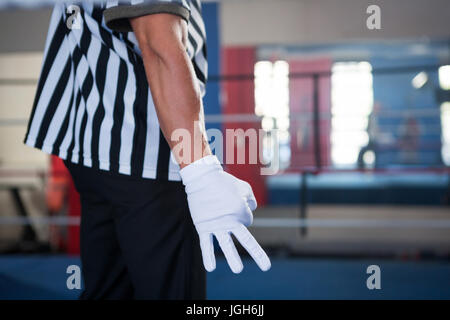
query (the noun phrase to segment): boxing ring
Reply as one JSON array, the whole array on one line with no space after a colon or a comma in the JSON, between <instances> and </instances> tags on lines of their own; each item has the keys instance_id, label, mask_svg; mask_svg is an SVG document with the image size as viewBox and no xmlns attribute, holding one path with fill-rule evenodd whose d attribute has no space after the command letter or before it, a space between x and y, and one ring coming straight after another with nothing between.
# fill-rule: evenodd
<instances>
[{"instance_id":1,"label":"boxing ring","mask_svg":"<svg viewBox=\"0 0 450 320\"><path fill-rule=\"evenodd\" d=\"M443 163L437 166L415 164L411 165L379 166L368 167L358 161L354 167L338 168L330 163L329 154L324 154L323 141L329 139L332 113L321 109L321 85L324 85L323 79L330 79L332 72L293 72L288 74L289 80L304 79L311 82L311 107L309 111L289 114L291 125L306 125L311 134L312 148L312 159L308 165L300 165L291 164L275 175L297 175L300 179L300 185L298 189L298 217L286 219L280 218L255 218L253 227L258 228L266 228L277 227L298 229L301 237L307 237L308 227L340 228L344 227L355 228L380 228L384 227L395 228L450 228L450 219L445 221L421 220L391 220L369 221L361 219L312 219L308 217L309 201L309 178L327 174L344 174L353 173L377 176L406 176L412 174L434 174L447 177L448 184L446 196L442 203L449 206L450 192L450 167ZM49 188L68 188L66 171L53 168L47 169L0 168L1 189L9 191L17 210L17 217L0 216L0 225L23 225L21 242L29 245L23 245L22 249L37 241L33 225L48 225L62 227L75 227L79 225L79 216L68 216L63 213L32 217L29 212L21 196L21 190L35 190L48 188L49 182L56 181L61 177L61 186L56 182ZM205 114L206 125L223 130L242 126L246 129L261 127L262 117L251 113L234 113L227 112L220 114ZM408 110L409 111L386 110L377 114L378 118L423 118L440 116L437 110L424 108ZM218 76L210 76L209 81L222 85L222 90L227 90L226 84L239 85L243 82L248 87L244 89L252 88L255 78L255 74L225 74ZM426 71L435 72L440 65L419 65L421 66L381 68L371 70L373 75L388 75ZM0 79L0 86L36 86L37 79ZM0 119L0 127L26 126L27 119L9 118L11 119ZM390 151L395 152L402 148L401 144L396 142L388 145L375 147L379 153ZM61 210L68 210L61 202L57 207ZM428 145L427 149L434 150L440 146ZM49 247L45 245L37 246L49 250ZM299 128L289 128L291 133ZM328 123L328 127L324 127L324 123ZM437 96L442 96L442 91Z\"/></svg>"}]
</instances>

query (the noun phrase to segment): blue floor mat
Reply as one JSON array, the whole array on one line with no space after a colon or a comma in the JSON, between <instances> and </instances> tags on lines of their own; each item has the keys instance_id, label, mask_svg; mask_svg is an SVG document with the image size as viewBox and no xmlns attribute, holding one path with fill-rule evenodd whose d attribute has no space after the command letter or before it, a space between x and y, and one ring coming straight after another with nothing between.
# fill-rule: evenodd
<instances>
[{"instance_id":1,"label":"blue floor mat","mask_svg":"<svg viewBox=\"0 0 450 320\"><path fill-rule=\"evenodd\" d=\"M280 258L272 258L272 269L264 274L250 259L244 259L245 270L239 275L234 275L229 269L225 260L218 258L217 269L208 275L208 299L215 299L450 299L450 263L442 261L407 261L350 259L312 259L298 258L294 259ZM79 265L79 259L75 257L59 256L36 256L0 256L0 299L76 299L81 291L67 289L66 282L67 277L66 270L69 265ZM367 267L374 264L381 268L381 290L370 290L366 288Z\"/></svg>"}]
</instances>

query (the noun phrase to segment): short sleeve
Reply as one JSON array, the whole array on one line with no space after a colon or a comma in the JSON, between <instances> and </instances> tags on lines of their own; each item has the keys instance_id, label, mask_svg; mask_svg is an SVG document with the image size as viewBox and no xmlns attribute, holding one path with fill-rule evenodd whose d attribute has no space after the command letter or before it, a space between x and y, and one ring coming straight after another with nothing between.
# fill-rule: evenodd
<instances>
[{"instance_id":1,"label":"short sleeve","mask_svg":"<svg viewBox=\"0 0 450 320\"><path fill-rule=\"evenodd\" d=\"M104 15L106 26L115 31L122 32L131 32L132 30L129 19L151 14L164 13L174 14L188 21L190 15L189 0L137 0L119 1L107 1L106 9L104 11Z\"/></svg>"}]
</instances>

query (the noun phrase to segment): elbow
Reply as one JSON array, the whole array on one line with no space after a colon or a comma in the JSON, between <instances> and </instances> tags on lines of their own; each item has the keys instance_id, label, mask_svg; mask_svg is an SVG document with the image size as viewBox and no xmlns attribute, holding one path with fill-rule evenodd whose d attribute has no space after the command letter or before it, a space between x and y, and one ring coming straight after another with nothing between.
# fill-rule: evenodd
<instances>
[{"instance_id":1,"label":"elbow","mask_svg":"<svg viewBox=\"0 0 450 320\"><path fill-rule=\"evenodd\" d=\"M168 41L160 42L144 40L145 41L140 41L140 47L143 59L151 63L153 62L161 64L161 63L168 67L175 65L181 61L185 59L186 51L184 44L180 41L166 42Z\"/></svg>"},{"instance_id":2,"label":"elbow","mask_svg":"<svg viewBox=\"0 0 450 320\"><path fill-rule=\"evenodd\" d=\"M185 37L179 36L178 34L172 33L164 35L156 35L153 33L142 33L136 35L143 56L151 57L167 63L184 57L183 56L187 54L186 51L186 42Z\"/></svg>"}]
</instances>

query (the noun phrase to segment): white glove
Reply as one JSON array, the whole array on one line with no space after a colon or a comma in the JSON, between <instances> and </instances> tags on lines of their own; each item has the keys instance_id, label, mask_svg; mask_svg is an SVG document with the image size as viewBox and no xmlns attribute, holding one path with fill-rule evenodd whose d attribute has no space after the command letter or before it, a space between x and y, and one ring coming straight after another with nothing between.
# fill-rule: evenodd
<instances>
[{"instance_id":1,"label":"white glove","mask_svg":"<svg viewBox=\"0 0 450 320\"><path fill-rule=\"evenodd\" d=\"M263 271L269 270L271 266L269 258L251 234L246 227L252 224L253 218L252 212L257 206L256 200L249 184L225 172L217 158L211 155L200 159L181 169L180 173L187 195L190 212L200 240L204 266L207 271L213 271L216 267L213 243L213 235L216 237L231 269L235 273L240 273L244 267L231 237L231 232L252 257Z\"/></svg>"}]
</instances>

